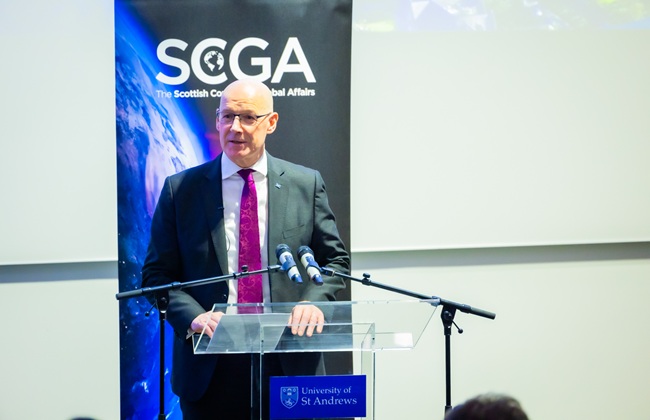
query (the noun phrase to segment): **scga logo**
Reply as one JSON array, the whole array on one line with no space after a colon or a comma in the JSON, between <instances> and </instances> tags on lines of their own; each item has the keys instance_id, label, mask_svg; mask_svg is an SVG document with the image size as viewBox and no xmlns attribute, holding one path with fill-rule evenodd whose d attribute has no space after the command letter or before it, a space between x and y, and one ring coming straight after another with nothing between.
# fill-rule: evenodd
<instances>
[{"instance_id":1,"label":"scga logo","mask_svg":"<svg viewBox=\"0 0 650 420\"><path fill-rule=\"evenodd\" d=\"M160 62L178 70L172 72L177 75L166 74L161 71L156 76L157 80L168 85L177 85L185 83L192 73L201 81L209 85L218 85L226 82L228 78L224 71L226 61L224 55L228 42L219 38L210 38L202 40L193 48L189 64L173 54L174 50L186 51L188 45L184 40L171 38L161 41L157 48L157 57ZM261 81L265 81L271 78L271 83L279 83L285 73L302 73L308 83L317 83L298 38L294 37L288 38L280 58L274 69L271 57L260 55L253 55L250 59L250 66L260 70L255 74L245 74L241 67L240 59L246 49L252 48L263 52L270 44L261 38L249 37L241 40L233 45L228 58L228 65L231 72L236 79L251 78Z\"/></svg>"},{"instance_id":2,"label":"scga logo","mask_svg":"<svg viewBox=\"0 0 650 420\"><path fill-rule=\"evenodd\" d=\"M203 61L209 69L213 72L215 72L215 68L219 68L217 69L220 70L224 67L225 60L223 56L220 52L214 51L210 51L203 56Z\"/></svg>"},{"instance_id":3,"label":"scga logo","mask_svg":"<svg viewBox=\"0 0 650 420\"><path fill-rule=\"evenodd\" d=\"M290 409L297 405L299 396L298 387L280 387L280 397L282 405L287 408Z\"/></svg>"}]
</instances>

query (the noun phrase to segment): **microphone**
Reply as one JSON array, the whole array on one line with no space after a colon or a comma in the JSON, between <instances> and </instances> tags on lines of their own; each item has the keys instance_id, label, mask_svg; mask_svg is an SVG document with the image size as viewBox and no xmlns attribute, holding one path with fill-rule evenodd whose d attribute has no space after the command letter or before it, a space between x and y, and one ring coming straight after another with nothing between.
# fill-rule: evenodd
<instances>
[{"instance_id":1,"label":"microphone","mask_svg":"<svg viewBox=\"0 0 650 420\"><path fill-rule=\"evenodd\" d=\"M303 281L297 267L292 255L291 250L286 244L281 244L276 247L276 256L282 267L281 266L282 271L286 272L289 278L296 283L301 284Z\"/></svg>"},{"instance_id":2,"label":"microphone","mask_svg":"<svg viewBox=\"0 0 650 420\"><path fill-rule=\"evenodd\" d=\"M321 276L321 270L318 264L315 260L313 255L313 251L307 246L302 246L298 248L298 256L301 262L305 268L311 280L317 285L323 285L323 280Z\"/></svg>"}]
</instances>

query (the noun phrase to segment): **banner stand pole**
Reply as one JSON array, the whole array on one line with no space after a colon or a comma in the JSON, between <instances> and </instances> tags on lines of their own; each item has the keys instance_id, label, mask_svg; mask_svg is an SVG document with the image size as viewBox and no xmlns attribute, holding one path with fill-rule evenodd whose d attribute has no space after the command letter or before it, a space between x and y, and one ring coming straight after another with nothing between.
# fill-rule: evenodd
<instances>
[{"instance_id":1,"label":"banner stand pole","mask_svg":"<svg viewBox=\"0 0 650 420\"><path fill-rule=\"evenodd\" d=\"M159 314L158 321L159 319L159 409L158 420L165 420L166 417L165 412L165 388L164 384L165 362L165 323L167 310L169 302L169 294L168 290L163 290L155 293L156 304Z\"/></svg>"}]
</instances>

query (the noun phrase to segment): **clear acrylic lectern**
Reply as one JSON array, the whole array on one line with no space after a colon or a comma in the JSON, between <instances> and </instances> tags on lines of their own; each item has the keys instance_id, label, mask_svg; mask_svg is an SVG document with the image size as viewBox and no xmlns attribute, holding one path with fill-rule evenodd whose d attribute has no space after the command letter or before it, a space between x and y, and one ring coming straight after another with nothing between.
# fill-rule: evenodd
<instances>
[{"instance_id":1,"label":"clear acrylic lectern","mask_svg":"<svg viewBox=\"0 0 650 420\"><path fill-rule=\"evenodd\" d=\"M215 304L212 311L224 313L212 339L204 334L196 334L193 338L195 355L250 353L263 355L267 353L324 352L355 352L353 375L365 378L365 406L362 411L364 415L354 415L355 418L374 419L375 352L387 350L406 350L414 348L435 312L440 300L385 300L379 301L315 302L303 303L233 304ZM311 304L318 306L326 316L322 333L315 333L310 337L290 334L289 315L296 305ZM320 416L317 409L305 416L304 411L310 407L302 407L304 413L299 417L292 417L288 414L281 418L332 418L332 416ZM252 391L261 408L263 389ZM262 387L269 386L259 377ZM335 400L323 400L324 405ZM294 399L293 403L298 404L299 400ZM307 397L303 397L303 401L308 402ZM262 369L255 370L261 374Z\"/></svg>"}]
</instances>

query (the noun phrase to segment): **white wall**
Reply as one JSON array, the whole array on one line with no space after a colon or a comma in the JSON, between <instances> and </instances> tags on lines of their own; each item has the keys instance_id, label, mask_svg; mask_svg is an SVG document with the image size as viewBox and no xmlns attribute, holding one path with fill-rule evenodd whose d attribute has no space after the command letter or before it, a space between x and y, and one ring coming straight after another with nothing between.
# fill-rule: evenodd
<instances>
[{"instance_id":1,"label":"white wall","mask_svg":"<svg viewBox=\"0 0 650 420\"><path fill-rule=\"evenodd\" d=\"M25 266L0 266L0 334L3 338L0 366L0 419L41 419L64 420L76 417L88 417L107 420L119 418L119 339L118 304L114 297L117 290L117 262Z\"/></svg>"},{"instance_id":2,"label":"white wall","mask_svg":"<svg viewBox=\"0 0 650 420\"><path fill-rule=\"evenodd\" d=\"M649 319L646 302L650 292L650 246L646 244L573 247L523 248L359 254L354 256L355 273L369 272L374 280L426 294L430 294L495 312L497 316L494 321L458 312L455 320L465 332L461 335L454 329L451 340L452 406L478 394L488 392L508 393L518 398L532 419L570 420L575 419L605 420L615 418L646 419L648 410L647 392L650 373L650 332L645 326ZM413 352L384 352L377 357L377 419L441 419L445 404L444 335L438 311ZM390 293L356 283L353 287L353 299L382 299L391 297Z\"/></svg>"},{"instance_id":3,"label":"white wall","mask_svg":"<svg viewBox=\"0 0 650 420\"><path fill-rule=\"evenodd\" d=\"M88 2L81 0L65 0L56 2L34 0L27 3L19 0L3 0L0 4L0 45L4 55L0 73L3 87L0 105L2 120L0 127L0 176L3 180L3 208L0 223L0 264L23 264L89 261L104 261L117 259L116 237L117 223L116 210L114 65L113 32L113 1Z\"/></svg>"}]
</instances>

